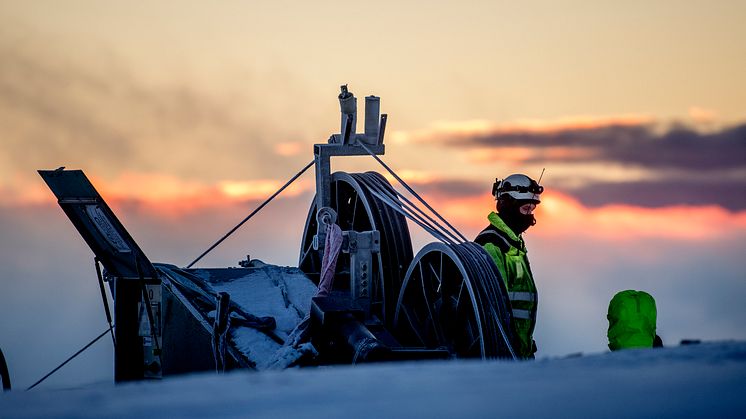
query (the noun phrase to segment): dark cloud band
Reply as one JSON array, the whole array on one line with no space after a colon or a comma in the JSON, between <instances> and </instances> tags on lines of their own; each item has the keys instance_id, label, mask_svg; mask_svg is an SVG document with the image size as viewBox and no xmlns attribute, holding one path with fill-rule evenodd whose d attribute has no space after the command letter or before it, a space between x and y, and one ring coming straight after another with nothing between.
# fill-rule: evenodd
<instances>
[{"instance_id":1,"label":"dark cloud band","mask_svg":"<svg viewBox=\"0 0 746 419\"><path fill-rule=\"evenodd\" d=\"M681 125L661 134L656 132L651 125L614 125L584 129L568 129L552 132L517 132L495 133L456 140L445 140L448 145L470 146L490 148L513 147L535 148L539 151L551 147L574 148L593 151L590 153L577 153L564 156L547 153L537 153L538 157L534 159L544 162L559 161L576 161L611 162L638 166L654 169L677 169L703 171L732 169L746 167L746 124L711 133L701 133Z\"/></svg>"},{"instance_id":2,"label":"dark cloud band","mask_svg":"<svg viewBox=\"0 0 746 419\"><path fill-rule=\"evenodd\" d=\"M746 211L746 180L729 179L723 180L712 179L700 180L679 180L663 179L654 181L614 182L593 182L581 187L549 186L549 190L555 190L574 197L587 207L599 207L618 204L649 208L657 208L675 206L719 206L731 211ZM445 180L432 182L410 184L418 191L426 194L455 199L471 197L488 194L491 186L490 181Z\"/></svg>"},{"instance_id":3,"label":"dark cloud band","mask_svg":"<svg viewBox=\"0 0 746 419\"><path fill-rule=\"evenodd\" d=\"M581 188L560 190L575 197L584 205L590 207L598 207L613 204L623 204L641 207L652 208L683 205L688 206L702 206L715 205L733 211L739 211L746 210L746 181L729 180L723 181L677 181L660 181L617 183L593 183Z\"/></svg>"}]
</instances>

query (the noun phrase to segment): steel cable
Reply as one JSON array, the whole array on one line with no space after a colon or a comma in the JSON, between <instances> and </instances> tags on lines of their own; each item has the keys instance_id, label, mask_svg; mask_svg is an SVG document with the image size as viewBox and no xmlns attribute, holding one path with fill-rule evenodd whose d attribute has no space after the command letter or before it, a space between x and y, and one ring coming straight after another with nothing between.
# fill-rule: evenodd
<instances>
[{"instance_id":1,"label":"steel cable","mask_svg":"<svg viewBox=\"0 0 746 419\"><path fill-rule=\"evenodd\" d=\"M405 216L425 229L434 237L442 242L452 244L460 242L462 240L430 217L424 211L398 192L396 192L396 195L389 196L387 202L396 202L399 198L403 199L406 204L402 203L402 207L399 211Z\"/></svg>"},{"instance_id":2,"label":"steel cable","mask_svg":"<svg viewBox=\"0 0 746 419\"><path fill-rule=\"evenodd\" d=\"M360 143L360 146L365 150L380 164L403 186L415 197L424 205L443 222L465 242L468 241L464 236L434 209L422 198L402 179L390 168L374 153L364 144Z\"/></svg>"},{"instance_id":3,"label":"steel cable","mask_svg":"<svg viewBox=\"0 0 746 419\"><path fill-rule=\"evenodd\" d=\"M314 160L312 160L279 189L267 199L252 212L228 232L188 265L186 267L187 269L191 267L226 239L270 202L314 164Z\"/></svg>"},{"instance_id":4,"label":"steel cable","mask_svg":"<svg viewBox=\"0 0 746 419\"><path fill-rule=\"evenodd\" d=\"M400 202L402 209L409 212L403 214L413 221L419 221L418 225L423 226L423 224L428 226L428 231L439 240L448 243L458 243L462 240L450 231L446 229L421 209L403 195L394 189L393 194L388 191L384 191L387 195L385 202L389 203L390 207L392 202ZM368 184L369 188L375 188L377 185ZM438 231L437 235L432 232L434 231ZM445 238L450 236L450 239ZM417 213L413 212L414 209ZM404 203L401 202L402 199Z\"/></svg>"},{"instance_id":5,"label":"steel cable","mask_svg":"<svg viewBox=\"0 0 746 419\"><path fill-rule=\"evenodd\" d=\"M403 214L403 215L419 225L437 239L445 243L454 244L461 241L459 238L439 224L418 207L395 190L393 192L383 191L385 196L376 195L393 208ZM373 194L377 191L376 185L366 184L370 188L374 189ZM405 199L403 204L399 198ZM394 205L398 203L402 205Z\"/></svg>"},{"instance_id":6,"label":"steel cable","mask_svg":"<svg viewBox=\"0 0 746 419\"><path fill-rule=\"evenodd\" d=\"M445 243L454 244L452 240L442 234L438 231L437 227L429 224L420 217L407 211L402 207L395 205L393 200L389 197L385 196L377 190L373 190L374 186L365 183L369 188L371 194L393 209L414 222L425 230L437 239Z\"/></svg>"},{"instance_id":7,"label":"steel cable","mask_svg":"<svg viewBox=\"0 0 746 419\"><path fill-rule=\"evenodd\" d=\"M49 377L60 369L69 362L75 358L99 340L107 334L112 330L114 326L110 326L98 336L66 360L35 383L26 389L27 392L32 389L44 381Z\"/></svg>"}]
</instances>

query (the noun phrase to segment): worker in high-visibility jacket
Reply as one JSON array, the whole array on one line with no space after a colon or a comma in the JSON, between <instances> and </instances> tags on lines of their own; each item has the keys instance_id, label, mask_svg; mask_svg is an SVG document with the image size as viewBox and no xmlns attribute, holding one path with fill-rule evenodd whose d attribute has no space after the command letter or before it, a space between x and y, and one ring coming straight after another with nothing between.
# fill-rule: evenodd
<instances>
[{"instance_id":1,"label":"worker in high-visibility jacket","mask_svg":"<svg viewBox=\"0 0 746 419\"><path fill-rule=\"evenodd\" d=\"M537 182L523 174L513 174L502 180L496 179L492 193L496 200L496 212L491 212L488 216L490 225L476 236L475 242L481 245L493 259L501 274L509 295L512 311L512 324L517 340L514 344L515 354L522 358L533 358L536 348L533 336L536 320L538 299L536 286L531 272L525 244L521 234L537 223L533 213L540 200L539 196L544 190Z\"/></svg>"}]
</instances>

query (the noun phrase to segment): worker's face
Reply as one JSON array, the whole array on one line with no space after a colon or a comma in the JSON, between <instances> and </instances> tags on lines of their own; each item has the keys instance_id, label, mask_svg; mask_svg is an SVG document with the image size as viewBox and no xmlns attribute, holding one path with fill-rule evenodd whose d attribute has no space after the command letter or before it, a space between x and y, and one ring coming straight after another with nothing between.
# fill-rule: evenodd
<instances>
[{"instance_id":1,"label":"worker's face","mask_svg":"<svg viewBox=\"0 0 746 419\"><path fill-rule=\"evenodd\" d=\"M534 203L527 203L519 207L519 211L520 213L525 215L529 215L533 214L534 210L535 210L537 205Z\"/></svg>"}]
</instances>

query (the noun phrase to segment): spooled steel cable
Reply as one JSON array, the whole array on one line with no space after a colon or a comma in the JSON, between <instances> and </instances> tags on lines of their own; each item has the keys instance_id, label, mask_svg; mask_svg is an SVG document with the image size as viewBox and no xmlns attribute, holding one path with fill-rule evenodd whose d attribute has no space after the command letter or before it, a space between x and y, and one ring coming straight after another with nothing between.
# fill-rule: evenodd
<instances>
[{"instance_id":1,"label":"spooled steel cable","mask_svg":"<svg viewBox=\"0 0 746 419\"><path fill-rule=\"evenodd\" d=\"M483 318L492 320L490 326L493 330L494 336L500 335L508 352L513 359L518 359L512 346L510 323L510 306L506 304L507 291L499 271L489 256L477 243L464 243L453 247L462 260L469 260L469 268L476 270L474 278L481 278L487 280L475 281L474 286L478 289L486 304L480 304L481 308L488 310Z\"/></svg>"}]
</instances>

